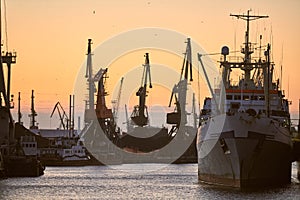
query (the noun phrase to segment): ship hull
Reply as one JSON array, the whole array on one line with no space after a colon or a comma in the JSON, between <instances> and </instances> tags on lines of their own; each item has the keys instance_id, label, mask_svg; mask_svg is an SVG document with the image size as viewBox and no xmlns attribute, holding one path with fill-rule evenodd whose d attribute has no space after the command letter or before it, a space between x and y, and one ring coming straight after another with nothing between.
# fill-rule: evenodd
<instances>
[{"instance_id":1,"label":"ship hull","mask_svg":"<svg viewBox=\"0 0 300 200\"><path fill-rule=\"evenodd\" d=\"M97 161L84 160L80 161L81 160L77 161L70 161L54 160L45 160L41 162L46 166L90 166L103 165L103 164Z\"/></svg>"},{"instance_id":2,"label":"ship hull","mask_svg":"<svg viewBox=\"0 0 300 200\"><path fill-rule=\"evenodd\" d=\"M200 181L212 184L234 187L243 189L244 188L267 186L278 186L290 183L291 179L291 159L289 155L291 155L291 145L288 138L288 132L285 128L276 126L276 124L270 125L270 120L267 119L256 121L254 119L252 123L244 124L246 120L240 120L242 115L235 117L226 117L224 127L219 134L213 133L215 137L200 137L203 135L212 134L209 130L204 127L200 128L198 135L197 145L198 149L198 177Z\"/></svg>"},{"instance_id":3,"label":"ship hull","mask_svg":"<svg viewBox=\"0 0 300 200\"><path fill-rule=\"evenodd\" d=\"M134 151L139 152L147 153L159 149L163 148L166 145L173 139L168 133L168 129L167 128L145 127L137 127L131 132L127 134L120 138L119 142L119 146L124 149L134 152Z\"/></svg>"}]
</instances>

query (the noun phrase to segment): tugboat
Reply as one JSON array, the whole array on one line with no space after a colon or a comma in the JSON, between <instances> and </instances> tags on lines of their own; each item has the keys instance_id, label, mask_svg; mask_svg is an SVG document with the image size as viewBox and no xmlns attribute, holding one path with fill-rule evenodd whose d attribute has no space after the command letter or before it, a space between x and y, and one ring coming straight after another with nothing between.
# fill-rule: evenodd
<instances>
[{"instance_id":1,"label":"tugboat","mask_svg":"<svg viewBox=\"0 0 300 200\"><path fill-rule=\"evenodd\" d=\"M73 144L76 140L72 139L69 139L65 138L64 142L68 143L64 145L44 148L39 148L39 153L41 162L46 166L78 166L97 165L101 164L96 160L91 157L81 141L77 139L77 143L78 144Z\"/></svg>"},{"instance_id":2,"label":"tugboat","mask_svg":"<svg viewBox=\"0 0 300 200\"><path fill-rule=\"evenodd\" d=\"M291 152L292 144L290 132L290 122L289 103L280 87L279 81L273 81L273 76L274 64L271 60L270 44L254 48L254 44L249 41L249 29L250 21L269 17L252 15L251 16L248 10L247 14L239 15L231 14L230 16L245 20L247 23L245 35L245 42L240 53L244 54L242 61L241 59L229 57L229 48L225 46L222 50L223 59L219 62L222 69L222 84L215 90L209 85L212 94L212 98L206 98L204 102L204 106L200 115L201 119L197 137L198 161L198 175L199 181L217 185L229 186L241 189L264 186L281 185L290 183L291 179ZM233 70L240 70L244 73L235 84L231 75ZM255 49L260 51L264 48L264 57L256 57L252 56ZM201 59L202 55L198 54L199 61L204 69Z\"/></svg>"}]
</instances>

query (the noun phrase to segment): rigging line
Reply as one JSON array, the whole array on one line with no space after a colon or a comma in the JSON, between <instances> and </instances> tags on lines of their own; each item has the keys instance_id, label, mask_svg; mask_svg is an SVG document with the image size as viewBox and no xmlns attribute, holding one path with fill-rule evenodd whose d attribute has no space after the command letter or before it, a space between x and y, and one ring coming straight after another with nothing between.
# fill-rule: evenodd
<instances>
[{"instance_id":1,"label":"rigging line","mask_svg":"<svg viewBox=\"0 0 300 200\"><path fill-rule=\"evenodd\" d=\"M206 54L201 54L201 56L205 56L214 55L221 55L221 53L208 53ZM241 51L231 51L228 53L234 53L239 52Z\"/></svg>"},{"instance_id":2,"label":"rigging line","mask_svg":"<svg viewBox=\"0 0 300 200\"><path fill-rule=\"evenodd\" d=\"M235 51L234 56L236 56L236 40L237 26L237 20L239 19L235 19L235 23L234 32L234 53Z\"/></svg>"},{"instance_id":3,"label":"rigging line","mask_svg":"<svg viewBox=\"0 0 300 200\"><path fill-rule=\"evenodd\" d=\"M8 30L7 25L7 13L6 4L6 0L3 1L4 5L4 14L5 26L5 30L6 44L6 49L8 52L8 32L7 28Z\"/></svg>"},{"instance_id":4,"label":"rigging line","mask_svg":"<svg viewBox=\"0 0 300 200\"><path fill-rule=\"evenodd\" d=\"M273 36L272 23L271 25L271 31L270 35L271 49L271 60L274 61L273 54L274 56L273 49L273 44L274 44L273 40Z\"/></svg>"},{"instance_id":5,"label":"rigging line","mask_svg":"<svg viewBox=\"0 0 300 200\"><path fill-rule=\"evenodd\" d=\"M280 70L280 90L282 90L283 82L283 65L282 67L283 63L283 42L282 44L281 55Z\"/></svg>"}]
</instances>

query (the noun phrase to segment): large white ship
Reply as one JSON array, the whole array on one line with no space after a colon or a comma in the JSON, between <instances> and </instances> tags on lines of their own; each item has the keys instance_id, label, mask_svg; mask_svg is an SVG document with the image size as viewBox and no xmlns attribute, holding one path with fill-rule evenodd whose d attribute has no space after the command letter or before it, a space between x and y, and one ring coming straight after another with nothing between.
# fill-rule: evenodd
<instances>
[{"instance_id":1,"label":"large white ship","mask_svg":"<svg viewBox=\"0 0 300 200\"><path fill-rule=\"evenodd\" d=\"M250 15L248 10L248 13L244 15L229 15L246 21L245 42L241 49L242 57L229 57L229 47L222 47L222 58L220 62L220 66L222 70L222 80L219 88L214 90L210 88L213 93L212 97L205 99L203 108L201 114L201 122L198 132L197 138L198 160L198 175L199 181L219 185L230 186L240 188L277 185L282 185L290 182L291 178L291 145L290 124L289 103L281 89L281 84L279 80L273 81L274 64L271 60L270 44L263 46L260 43L257 48L249 40L249 21L269 17ZM235 85L233 72L238 70L242 73ZM256 58L254 55L254 50L261 51Z\"/></svg>"}]
</instances>

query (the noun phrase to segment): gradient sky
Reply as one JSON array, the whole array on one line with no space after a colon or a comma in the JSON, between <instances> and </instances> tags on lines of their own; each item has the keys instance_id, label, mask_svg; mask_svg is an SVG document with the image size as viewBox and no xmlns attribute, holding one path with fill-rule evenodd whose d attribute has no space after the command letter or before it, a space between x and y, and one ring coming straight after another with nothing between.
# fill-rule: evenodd
<instances>
[{"instance_id":1,"label":"gradient sky","mask_svg":"<svg viewBox=\"0 0 300 200\"><path fill-rule=\"evenodd\" d=\"M173 30L190 37L209 53L220 52L222 45L228 45L233 51L235 42L234 36L236 33L236 49L243 43L245 23L229 16L230 13L237 14L246 13L248 9L252 9L252 14L270 15L268 19L263 19L252 23L253 29L250 36L253 42L257 42L256 36L262 33L264 42L271 42L273 46L273 59L278 69L282 62L283 68L283 86L286 95L293 103L291 107L292 112L297 112L300 89L299 69L298 62L300 42L300 1L296 0L285 1L281 0L218 0L214 1L192 0L181 1L177 0L170 1L162 0L112 0L108 1L92 0L10 0L6 2L7 31L8 37L6 39L3 19L2 36L4 43L2 50L6 50L6 41L8 41L8 49L18 51L17 64L13 66L12 77L12 89L11 93L15 95L15 103L17 103L17 93L21 91L23 119L26 125L29 121L26 113L30 110L30 101L31 89L35 89L36 103L36 111L44 116L49 116L55 103L59 100L67 109L69 94L73 93L74 83L79 71L86 58L87 38L93 38L93 48L115 35L134 29L146 27L155 27ZM143 63L143 57L138 57L133 66ZM49 126L48 122L40 122L40 126ZM161 62L153 57L153 62L157 63ZM181 60L176 67L181 68ZM79 106L82 102L75 102ZM279 76L279 71L277 71L277 79ZM185 48L183 43L182 53ZM41 121L46 121L39 116ZM214 57L217 61L220 57Z\"/></svg>"}]
</instances>

